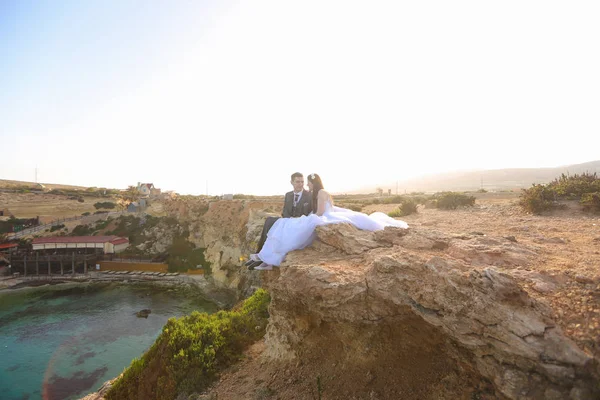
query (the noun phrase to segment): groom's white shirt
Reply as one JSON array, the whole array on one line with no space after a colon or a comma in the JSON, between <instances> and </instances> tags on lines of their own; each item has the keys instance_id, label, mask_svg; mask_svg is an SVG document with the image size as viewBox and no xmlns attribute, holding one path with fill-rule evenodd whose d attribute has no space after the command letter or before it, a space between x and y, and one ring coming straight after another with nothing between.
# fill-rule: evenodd
<instances>
[{"instance_id":1,"label":"groom's white shirt","mask_svg":"<svg viewBox=\"0 0 600 400\"><path fill-rule=\"evenodd\" d=\"M299 191L301 192L294 192L294 198L296 194L297 196L298 194L298 198L297 201L294 202L294 206L296 206L299 202L300 201L302 196L303 190Z\"/></svg>"}]
</instances>

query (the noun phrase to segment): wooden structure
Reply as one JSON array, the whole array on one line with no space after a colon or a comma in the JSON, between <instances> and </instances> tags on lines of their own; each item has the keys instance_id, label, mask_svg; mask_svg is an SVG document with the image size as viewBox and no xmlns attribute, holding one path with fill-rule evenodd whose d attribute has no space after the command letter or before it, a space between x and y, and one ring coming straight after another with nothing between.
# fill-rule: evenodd
<instances>
[{"instance_id":1,"label":"wooden structure","mask_svg":"<svg viewBox=\"0 0 600 400\"><path fill-rule=\"evenodd\" d=\"M73 251L71 254L49 255L42 255L38 252L34 253L29 253L25 255L11 256L9 258L12 273L19 273L23 276L34 275L65 275L65 273L73 275L77 273L87 274L89 265L95 266L96 262L99 258L99 254L77 254Z\"/></svg>"},{"instance_id":2,"label":"wooden structure","mask_svg":"<svg viewBox=\"0 0 600 400\"><path fill-rule=\"evenodd\" d=\"M126 249L129 245L129 239L116 236L77 236L73 237L61 236L55 236L53 237L46 237L33 239L32 244L33 251L45 250L47 254L49 250L53 253L70 253L74 248L82 252L90 252L89 249L94 252L101 252L105 254L118 253Z\"/></svg>"}]
</instances>

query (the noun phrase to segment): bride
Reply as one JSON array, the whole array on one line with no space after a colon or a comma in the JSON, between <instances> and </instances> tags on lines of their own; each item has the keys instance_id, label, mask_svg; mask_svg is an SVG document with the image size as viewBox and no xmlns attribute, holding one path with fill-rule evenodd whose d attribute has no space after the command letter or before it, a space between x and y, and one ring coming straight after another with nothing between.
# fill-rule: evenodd
<instances>
[{"instance_id":1,"label":"bride","mask_svg":"<svg viewBox=\"0 0 600 400\"><path fill-rule=\"evenodd\" d=\"M293 250L301 249L311 244L315 236L315 227L322 225L341 223L350 223L359 229L373 231L380 230L388 226L403 228L408 228L406 222L394 219L381 212L376 212L369 215L347 209L334 206L333 198L324 188L321 178L318 174L310 174L308 178L308 185L312 195L312 214L298 218L279 218L268 232L267 239L262 249L257 256L263 263L254 269L261 270L271 270L273 266L280 266L287 253Z\"/></svg>"}]
</instances>

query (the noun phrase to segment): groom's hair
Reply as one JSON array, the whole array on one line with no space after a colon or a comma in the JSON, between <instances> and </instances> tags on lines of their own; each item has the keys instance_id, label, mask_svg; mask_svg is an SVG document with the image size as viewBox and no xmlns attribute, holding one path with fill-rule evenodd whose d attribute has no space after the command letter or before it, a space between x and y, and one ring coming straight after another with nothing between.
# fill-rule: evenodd
<instances>
[{"instance_id":1,"label":"groom's hair","mask_svg":"<svg viewBox=\"0 0 600 400\"><path fill-rule=\"evenodd\" d=\"M303 174L299 172L296 172L291 175L291 181L292 181L296 178L303 178Z\"/></svg>"}]
</instances>

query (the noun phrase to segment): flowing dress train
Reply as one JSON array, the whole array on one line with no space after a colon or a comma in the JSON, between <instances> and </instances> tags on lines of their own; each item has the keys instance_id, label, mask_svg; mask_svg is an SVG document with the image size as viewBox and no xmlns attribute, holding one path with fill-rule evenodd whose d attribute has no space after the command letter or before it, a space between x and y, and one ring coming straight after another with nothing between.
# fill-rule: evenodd
<instances>
[{"instance_id":1,"label":"flowing dress train","mask_svg":"<svg viewBox=\"0 0 600 400\"><path fill-rule=\"evenodd\" d=\"M388 226L403 228L408 228L407 222L394 219L381 212L376 212L369 215L347 209L334 206L328 201L325 205L325 213L321 216L314 214L297 218L279 218L268 232L267 239L262 249L258 255L261 260L268 264L278 266L282 263L287 253L291 251L304 248L311 244L315 237L316 226L340 223L350 223L359 229L373 231L381 230Z\"/></svg>"}]
</instances>

